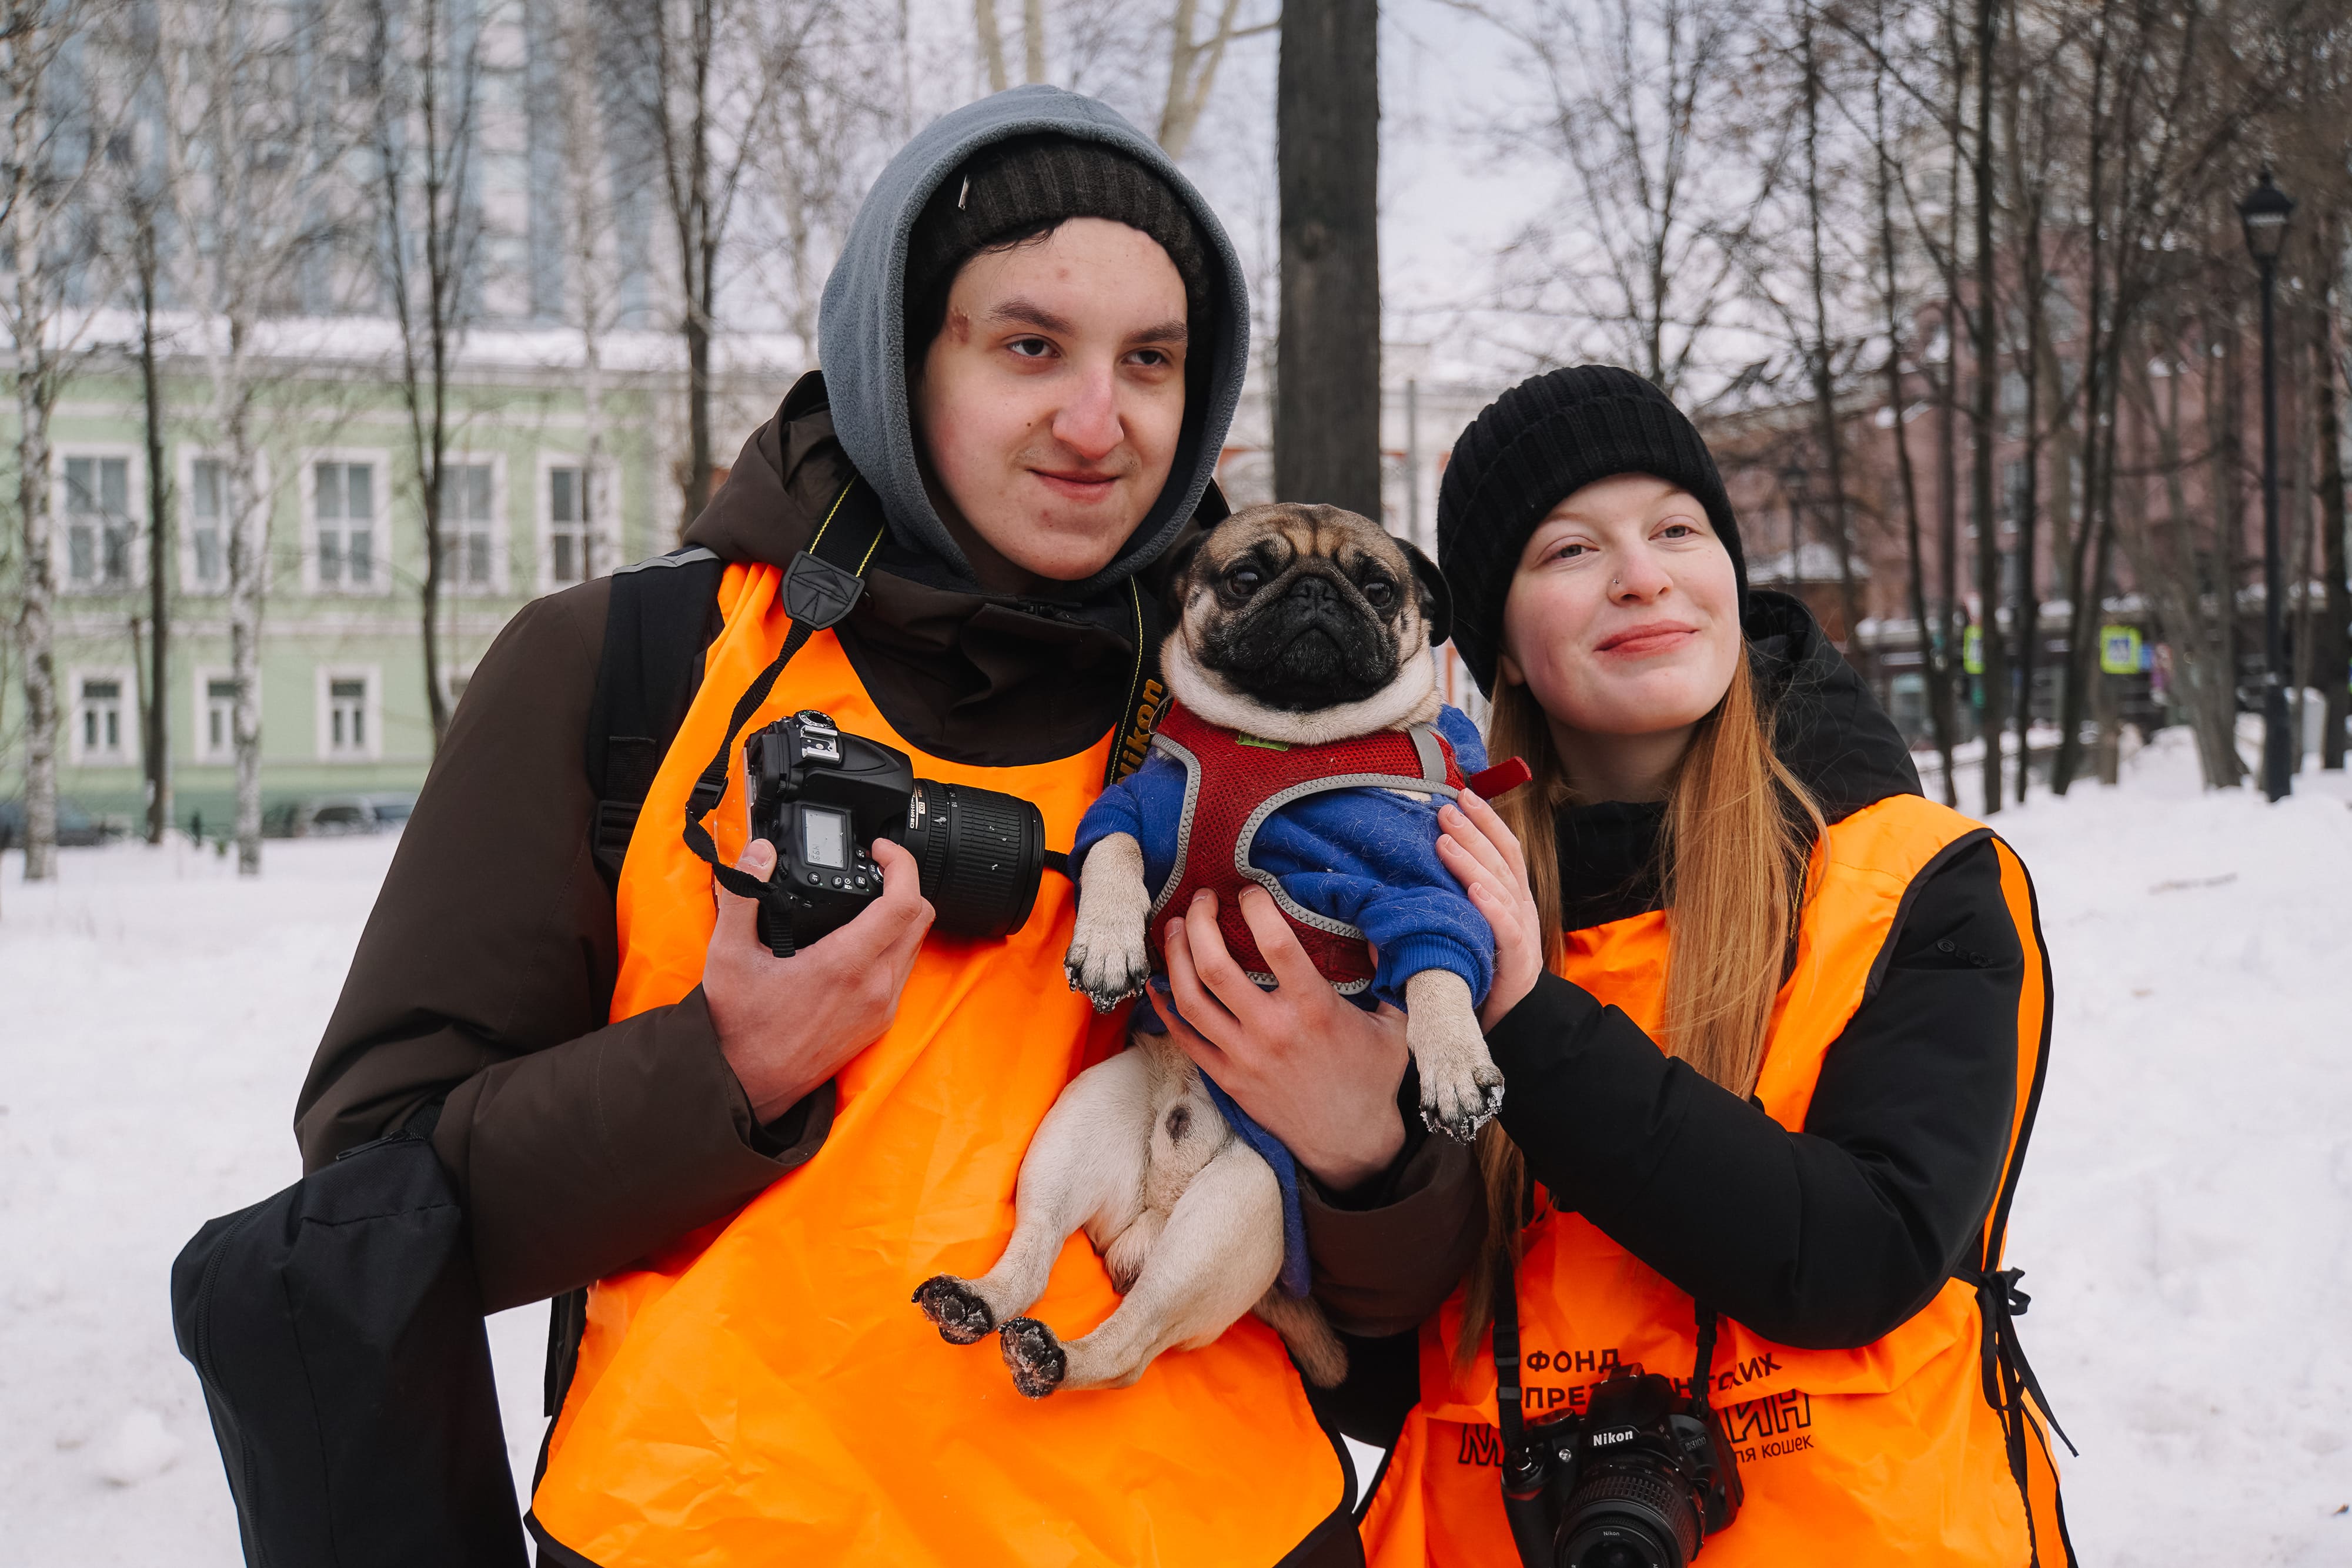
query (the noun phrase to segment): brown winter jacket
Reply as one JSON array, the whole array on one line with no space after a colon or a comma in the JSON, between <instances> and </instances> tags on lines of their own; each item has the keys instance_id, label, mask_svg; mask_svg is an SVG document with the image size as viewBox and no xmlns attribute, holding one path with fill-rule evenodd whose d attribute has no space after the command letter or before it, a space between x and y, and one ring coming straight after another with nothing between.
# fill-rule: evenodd
<instances>
[{"instance_id":1,"label":"brown winter jacket","mask_svg":"<svg viewBox=\"0 0 2352 1568\"><path fill-rule=\"evenodd\" d=\"M763 1128L722 1054L701 993L617 1023L606 1021L618 961L612 897L592 857L593 796L583 768L585 733L611 589L605 580L532 601L504 630L474 674L401 842L297 1105L296 1128L307 1169L386 1132L434 1096L446 1096L434 1142L466 1197L486 1307L496 1311L583 1285L738 1207L814 1154L832 1124L830 1083ZM997 766L1049 759L1092 743L1118 718L1133 655L1130 624L1119 616L961 591L933 565L886 548L840 640L877 701L898 730L929 752ZM1469 1160L1446 1139L1422 1139L1411 1116L1413 1142L1384 1178L1345 1197L1305 1195L1315 1292L1342 1327L1364 1334L1402 1333L1436 1307L1466 1265L1478 1201ZM816 375L808 376L743 449L725 485L685 536L729 559L789 563L848 474Z\"/></svg>"}]
</instances>

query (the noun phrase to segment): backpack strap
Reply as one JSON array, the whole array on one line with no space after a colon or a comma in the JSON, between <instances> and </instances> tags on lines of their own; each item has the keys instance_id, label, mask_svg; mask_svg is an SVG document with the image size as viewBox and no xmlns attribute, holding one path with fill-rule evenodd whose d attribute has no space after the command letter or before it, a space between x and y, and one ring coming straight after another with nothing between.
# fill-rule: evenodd
<instances>
[{"instance_id":1,"label":"backpack strap","mask_svg":"<svg viewBox=\"0 0 2352 1568\"><path fill-rule=\"evenodd\" d=\"M2021 862L2006 842L1993 837L2003 888L2027 960L2027 999L2038 1015L2034 1027L2020 1030L2017 1090L2010 1147L2000 1182L1971 1253L1971 1265L1954 1269L1952 1277L1976 1289L1981 1322L1981 1375L1986 1400L2000 1417L2011 1471L2025 1506L2031 1562L2039 1568L2073 1568L2076 1561L2065 1524L2054 1466L2042 1429L2045 1426L2072 1452L2078 1452L2051 1414L2050 1405L2017 1337L2015 1320L2025 1313L2031 1299L2018 1287L2023 1270L2002 1267L2005 1231L2046 1077L2053 1013L2053 990L2034 892Z\"/></svg>"},{"instance_id":2,"label":"backpack strap","mask_svg":"<svg viewBox=\"0 0 2352 1568\"><path fill-rule=\"evenodd\" d=\"M597 802L592 821L592 845L596 864L609 889L616 890L625 853L646 796L700 682L704 653L720 628L716 594L727 563L708 548L695 545L623 568L613 575L604 644L586 729L585 771Z\"/></svg>"}]
</instances>

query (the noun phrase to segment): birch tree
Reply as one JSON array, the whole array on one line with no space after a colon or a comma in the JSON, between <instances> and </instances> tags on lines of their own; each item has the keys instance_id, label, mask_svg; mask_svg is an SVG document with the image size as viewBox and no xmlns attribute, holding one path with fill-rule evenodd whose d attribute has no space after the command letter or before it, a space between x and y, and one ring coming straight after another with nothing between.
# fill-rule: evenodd
<instances>
[{"instance_id":1,"label":"birch tree","mask_svg":"<svg viewBox=\"0 0 2352 1568\"><path fill-rule=\"evenodd\" d=\"M71 63L74 55L95 37L107 9L104 0L0 0L0 93L5 99L7 149L0 168L0 225L14 276L0 301L15 363L18 603L16 627L25 699L25 879L42 881L55 875L59 710L54 642L57 518L52 484L50 423L87 323L68 315L68 290L74 270L90 259L79 250L77 228L106 134Z\"/></svg>"},{"instance_id":2,"label":"birch tree","mask_svg":"<svg viewBox=\"0 0 2352 1568\"><path fill-rule=\"evenodd\" d=\"M299 268L330 234L317 199L334 147L331 130L312 109L320 98L295 90L305 54L336 54L326 16L257 0L173 0L160 10L169 194L178 243L170 257L177 292L199 319L194 340L205 371L207 397L200 421L217 451L220 513L226 520L224 589L229 632L238 873L257 876L261 868L259 655L271 561L274 486L284 479L267 461L276 423L269 404L282 373L268 352L267 319L291 310Z\"/></svg>"}]
</instances>

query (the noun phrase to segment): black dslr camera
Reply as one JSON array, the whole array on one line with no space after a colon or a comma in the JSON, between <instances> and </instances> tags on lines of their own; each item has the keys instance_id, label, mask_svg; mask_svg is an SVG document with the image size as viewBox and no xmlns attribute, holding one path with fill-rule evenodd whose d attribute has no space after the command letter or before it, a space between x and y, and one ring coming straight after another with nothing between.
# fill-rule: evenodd
<instances>
[{"instance_id":1,"label":"black dslr camera","mask_svg":"<svg viewBox=\"0 0 2352 1568\"><path fill-rule=\"evenodd\" d=\"M1668 1377L1622 1367L1591 1389L1587 1412L1527 1428L1524 1450L1505 1457L1504 1505L1522 1561L1531 1568L1681 1568L1699 1552L1704 1539L1730 1526L1743 1494L1730 1445L1712 1410L1680 1395Z\"/></svg>"},{"instance_id":2,"label":"black dslr camera","mask_svg":"<svg viewBox=\"0 0 2352 1568\"><path fill-rule=\"evenodd\" d=\"M1011 795L916 778L908 757L893 747L840 731L824 713L805 709L750 736L745 744L746 797L751 834L774 843L778 856L760 914L760 936L778 956L785 956L845 924L882 893L882 878L868 852L877 838L903 845L917 860L922 894L935 907L934 931L954 936L992 939L1017 930L1029 917L1045 862L1043 817L1035 805Z\"/></svg>"}]
</instances>

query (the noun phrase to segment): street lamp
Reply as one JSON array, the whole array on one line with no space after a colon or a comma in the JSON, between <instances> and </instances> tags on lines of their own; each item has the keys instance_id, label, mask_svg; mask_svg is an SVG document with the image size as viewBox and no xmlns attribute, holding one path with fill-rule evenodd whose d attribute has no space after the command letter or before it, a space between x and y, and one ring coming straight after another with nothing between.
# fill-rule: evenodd
<instances>
[{"instance_id":1,"label":"street lamp","mask_svg":"<svg viewBox=\"0 0 2352 1568\"><path fill-rule=\"evenodd\" d=\"M1809 497L1811 473L1801 456L1797 456L1779 475L1781 490L1788 500L1790 542L1787 591L1794 596L1802 581L1801 563L1801 519Z\"/></svg>"},{"instance_id":2,"label":"street lamp","mask_svg":"<svg viewBox=\"0 0 2352 1568\"><path fill-rule=\"evenodd\" d=\"M2284 591L2276 455L2277 441L2273 306L2275 271L2295 202L2275 185L2271 170L2265 166L2256 185L2238 204L2249 252L2259 266L2262 282L2262 368L2265 575L2263 784L2267 800L2274 802L2290 792L2294 751L2288 728L2283 621Z\"/></svg>"}]
</instances>

